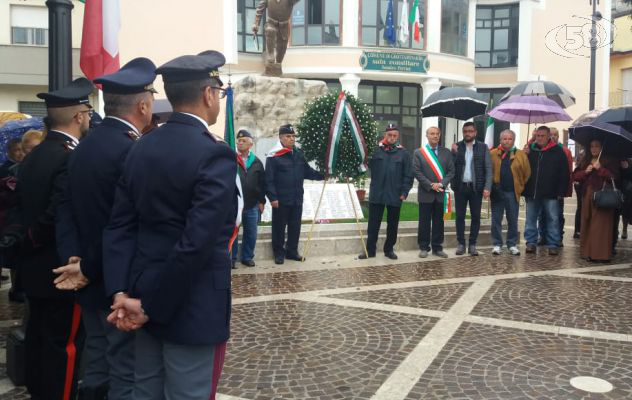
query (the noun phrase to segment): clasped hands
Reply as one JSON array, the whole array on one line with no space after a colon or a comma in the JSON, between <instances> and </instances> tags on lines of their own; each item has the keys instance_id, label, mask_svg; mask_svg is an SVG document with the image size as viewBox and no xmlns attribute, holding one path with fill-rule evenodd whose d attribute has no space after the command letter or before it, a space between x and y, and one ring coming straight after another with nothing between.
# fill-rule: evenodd
<instances>
[{"instance_id":1,"label":"clasped hands","mask_svg":"<svg viewBox=\"0 0 632 400\"><path fill-rule=\"evenodd\" d=\"M117 293L114 297L114 301L111 307L113 311L108 315L107 320L110 323L116 326L119 330L127 332L138 329L148 322L149 318L145 313L142 307L140 299L130 298L126 293Z\"/></svg>"},{"instance_id":2,"label":"clasped hands","mask_svg":"<svg viewBox=\"0 0 632 400\"><path fill-rule=\"evenodd\" d=\"M431 183L431 189L437 192L444 192L443 186L442 183L438 182L434 183Z\"/></svg>"},{"instance_id":3,"label":"clasped hands","mask_svg":"<svg viewBox=\"0 0 632 400\"><path fill-rule=\"evenodd\" d=\"M58 274L57 278L55 278L54 283L57 289L64 290L78 290L84 287L89 283L89 279L83 275L80 267L81 257L73 256L68 259L68 264L59 268L53 269L53 273Z\"/></svg>"}]
</instances>

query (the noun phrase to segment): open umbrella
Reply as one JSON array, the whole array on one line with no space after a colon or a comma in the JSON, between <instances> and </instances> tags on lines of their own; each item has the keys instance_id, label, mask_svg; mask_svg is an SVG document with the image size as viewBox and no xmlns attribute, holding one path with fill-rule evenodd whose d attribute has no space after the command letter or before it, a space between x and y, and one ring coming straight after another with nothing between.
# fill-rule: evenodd
<instances>
[{"instance_id":1,"label":"open umbrella","mask_svg":"<svg viewBox=\"0 0 632 400\"><path fill-rule=\"evenodd\" d=\"M575 104L576 100L574 96L564 87L552 81L539 81L529 81L518 83L506 94L501 98L500 103L505 101L514 96L539 96L548 98L556 102L560 107L565 108Z\"/></svg>"},{"instance_id":2,"label":"open umbrella","mask_svg":"<svg viewBox=\"0 0 632 400\"><path fill-rule=\"evenodd\" d=\"M602 123L609 123L623 127L626 131L632 132L632 106L625 106L612 108L606 110L598 116L595 122Z\"/></svg>"},{"instance_id":3,"label":"open umbrella","mask_svg":"<svg viewBox=\"0 0 632 400\"><path fill-rule=\"evenodd\" d=\"M476 116L484 114L487 106L487 102L484 95L478 93L473 90L459 87L450 87L432 93L426 100L420 110L423 117L431 117L436 116L450 118L454 118L460 120L466 120Z\"/></svg>"},{"instance_id":4,"label":"open umbrella","mask_svg":"<svg viewBox=\"0 0 632 400\"><path fill-rule=\"evenodd\" d=\"M626 121L612 120L612 116L622 115L620 111L610 112L617 109L612 109L608 110L594 110L581 116L573 122L569 129L569 137L587 148L592 140L599 140L602 144L602 150L603 154L615 157L624 158L632 157L632 130L626 129ZM613 122L620 122L618 124Z\"/></svg>"},{"instance_id":5,"label":"open umbrella","mask_svg":"<svg viewBox=\"0 0 632 400\"><path fill-rule=\"evenodd\" d=\"M26 132L33 129L36 130L42 130L44 126L42 119L38 118L27 118L29 119L14 120L6 122L4 125L0 126L0 163L6 160L7 145L9 141L16 138L20 138Z\"/></svg>"},{"instance_id":6,"label":"open umbrella","mask_svg":"<svg viewBox=\"0 0 632 400\"><path fill-rule=\"evenodd\" d=\"M488 113L490 116L496 119L517 123L545 123L557 121L570 121L571 118L556 102L545 97L535 96L514 96L502 102Z\"/></svg>"}]
</instances>

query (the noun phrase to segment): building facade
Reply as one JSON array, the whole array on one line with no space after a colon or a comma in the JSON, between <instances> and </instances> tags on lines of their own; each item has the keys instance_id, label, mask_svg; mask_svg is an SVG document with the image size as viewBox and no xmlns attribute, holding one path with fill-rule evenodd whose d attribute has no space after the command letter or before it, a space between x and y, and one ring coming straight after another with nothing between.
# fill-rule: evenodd
<instances>
[{"instance_id":1,"label":"building facade","mask_svg":"<svg viewBox=\"0 0 632 400\"><path fill-rule=\"evenodd\" d=\"M393 19L398 39L393 45L384 39L389 0L301 0L295 5L291 20L290 43L283 65L284 77L325 80L332 90L347 90L371 105L380 127L392 122L402 126L402 143L411 150L423 143L427 126L438 125L445 131L444 144L449 145L459 138L460 122L451 119L422 118L418 110L428 96L443 87L460 86L472 88L487 95L494 104L518 81L543 79L561 83L577 97L577 104L567 110L573 118L588 110L590 64L584 27L592 11L588 0L419 0L419 35L416 41L413 24L408 24L407 37L400 37L400 23L404 6L411 15L415 0L393 0ZM177 3L165 0L121 1L120 63L139 56L149 57L158 65L178 55L193 54L206 49L216 49L226 54L228 62L223 71L233 82L249 74L262 74L263 68L262 52L264 44L261 34L256 45L251 30L258 0L189 0ZM0 0L0 44L0 109L20 109L20 102L35 101L34 94L46 86L46 53L39 29L47 28L41 18L39 23L13 34L14 28L21 28L19 15L22 8L43 8L44 0ZM607 107L609 94L610 32L608 28L597 53L596 107ZM80 46L83 5L73 1L73 48ZM518 134L520 143L526 142L528 127L516 124L496 123L496 130L511 126ZM600 0L599 8L605 20L610 21L611 0ZM560 49L568 48L569 43L580 49L570 56ZM564 129L569 124L552 124ZM484 123L478 120L482 134ZM73 63L78 64L78 52Z\"/></svg>"},{"instance_id":2,"label":"building facade","mask_svg":"<svg viewBox=\"0 0 632 400\"><path fill-rule=\"evenodd\" d=\"M610 59L610 85L609 106L632 105L632 5L624 3L620 0L613 3L612 18L616 31L616 35L612 44Z\"/></svg>"}]
</instances>

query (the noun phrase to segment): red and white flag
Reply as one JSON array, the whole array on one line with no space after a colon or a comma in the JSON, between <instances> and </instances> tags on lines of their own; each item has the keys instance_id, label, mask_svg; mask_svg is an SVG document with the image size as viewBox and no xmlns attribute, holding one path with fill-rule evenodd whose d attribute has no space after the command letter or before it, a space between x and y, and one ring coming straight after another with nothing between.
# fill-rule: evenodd
<instances>
[{"instance_id":1,"label":"red and white flag","mask_svg":"<svg viewBox=\"0 0 632 400\"><path fill-rule=\"evenodd\" d=\"M112 73L118 71L120 67L119 60L119 54L118 37L120 26L120 17L119 0L85 0L83 31L80 58L80 66L83 72L88 79L92 80L103 75Z\"/></svg>"}]
</instances>

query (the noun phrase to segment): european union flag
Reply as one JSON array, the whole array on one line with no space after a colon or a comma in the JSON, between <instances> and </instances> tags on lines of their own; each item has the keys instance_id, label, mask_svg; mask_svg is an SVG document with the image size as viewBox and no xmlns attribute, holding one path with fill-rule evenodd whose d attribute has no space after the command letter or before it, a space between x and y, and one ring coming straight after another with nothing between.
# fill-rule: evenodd
<instances>
[{"instance_id":1,"label":"european union flag","mask_svg":"<svg viewBox=\"0 0 632 400\"><path fill-rule=\"evenodd\" d=\"M384 34L383 37L386 42L391 45L395 45L396 41L396 30L394 25L393 14L393 0L389 0L387 8L387 14Z\"/></svg>"}]
</instances>

